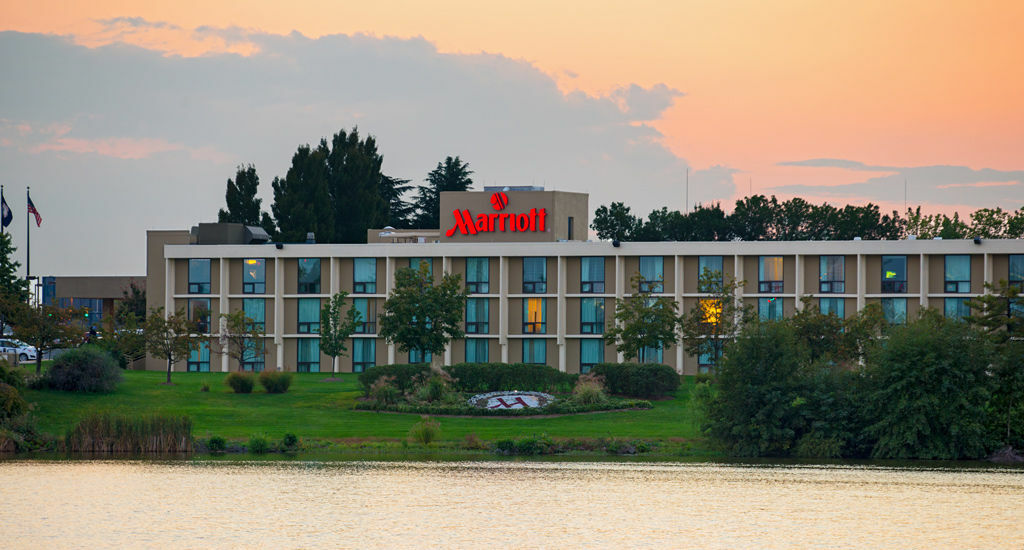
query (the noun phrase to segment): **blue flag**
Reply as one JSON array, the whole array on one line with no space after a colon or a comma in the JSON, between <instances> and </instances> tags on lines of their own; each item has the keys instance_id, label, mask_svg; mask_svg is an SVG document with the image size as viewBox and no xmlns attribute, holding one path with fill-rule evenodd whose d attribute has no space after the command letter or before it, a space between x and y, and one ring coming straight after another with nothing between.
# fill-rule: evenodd
<instances>
[{"instance_id":1,"label":"blue flag","mask_svg":"<svg viewBox=\"0 0 1024 550\"><path fill-rule=\"evenodd\" d=\"M2 222L2 226L6 227L10 225L13 219L13 213L2 194L0 192L0 222Z\"/></svg>"}]
</instances>

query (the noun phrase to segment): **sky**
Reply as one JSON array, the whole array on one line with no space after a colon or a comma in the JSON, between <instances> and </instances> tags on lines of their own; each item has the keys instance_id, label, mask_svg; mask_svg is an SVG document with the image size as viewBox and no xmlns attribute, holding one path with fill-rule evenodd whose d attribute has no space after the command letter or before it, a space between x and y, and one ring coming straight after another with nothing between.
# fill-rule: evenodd
<instances>
[{"instance_id":1,"label":"sky","mask_svg":"<svg viewBox=\"0 0 1024 550\"><path fill-rule=\"evenodd\" d=\"M591 208L621 200L642 216L657 208L686 209L696 203L721 202L726 209L750 192L839 204L871 202L903 211L904 198L926 211L965 214L979 207L1024 207L1024 93L1024 2L651 2L465 2L150 2L98 0L79 2L0 2L0 182L16 217L10 229L24 265L26 185L44 222L31 230L33 274L104 275L144 273L145 229L185 229L201 221L214 221L237 165L254 163L261 178L261 195L269 208L273 176L284 176L296 147L353 127L376 138L386 174L419 182L448 154L467 161L480 185L543 185L550 189L589 192Z\"/></svg>"}]
</instances>

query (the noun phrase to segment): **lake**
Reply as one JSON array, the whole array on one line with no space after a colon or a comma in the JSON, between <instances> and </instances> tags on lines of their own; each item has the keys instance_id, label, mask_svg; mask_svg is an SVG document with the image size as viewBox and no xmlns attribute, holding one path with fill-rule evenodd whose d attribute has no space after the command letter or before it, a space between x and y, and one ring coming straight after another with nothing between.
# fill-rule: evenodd
<instances>
[{"instance_id":1,"label":"lake","mask_svg":"<svg viewBox=\"0 0 1024 550\"><path fill-rule=\"evenodd\" d=\"M915 469L872 467L640 463L456 462L382 462L50 461L18 460L0 462L0 542L5 548L136 547L165 548L425 548L489 548L583 547L592 548L808 548L1020 548L1024 543L1024 472L1005 469Z\"/></svg>"}]
</instances>

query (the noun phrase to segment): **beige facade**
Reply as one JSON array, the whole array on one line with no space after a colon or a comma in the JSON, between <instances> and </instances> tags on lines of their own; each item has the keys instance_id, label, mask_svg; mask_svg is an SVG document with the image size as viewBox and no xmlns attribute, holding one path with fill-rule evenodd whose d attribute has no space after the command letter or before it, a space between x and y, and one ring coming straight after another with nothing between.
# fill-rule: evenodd
<instances>
[{"instance_id":1,"label":"beige facade","mask_svg":"<svg viewBox=\"0 0 1024 550\"><path fill-rule=\"evenodd\" d=\"M375 314L393 287L395 270L428 257L436 279L446 272L468 277L470 263L485 258L487 278L471 297L481 307L475 333L452 343L442 358L445 365L472 360L542 362L568 372L577 372L593 360L622 361L614 346L604 344L601 334L613 322L614 302L632 293L631 280L638 275L651 293L673 298L685 309L692 308L703 295L697 286L700 265L719 265L728 276L744 281L736 296L765 317L793 315L805 296L820 306L848 316L872 302L880 302L894 321L914 316L924 306L956 314L965 299L984 293L984 283L1009 278L1010 257L1024 262L1024 241L919 240L895 241L732 242L690 242L614 243L573 241L523 242L466 241L433 243L189 245L186 232L149 232L149 304L188 310L189 300L209 299L214 314L243 307L247 299L261 305L266 331L265 367L297 370L301 359L303 369L347 372L372 365L410 361L409 356L376 336ZM316 336L302 331L301 301L316 308L333 293L343 290L360 303L369 318L364 332L353 336L353 346L362 348L335 363L319 352L309 358ZM699 373L701 360L678 345L662 349L660 360L685 374ZM263 293L245 292L245 260L255 258L266 261ZM299 289L299 261L319 259L319 287ZM192 361L194 369L233 370L238 366L212 353L206 361ZM190 283L190 262L203 268L198 286ZM584 263L601 277L584 280ZM150 360L148 368L164 368L159 361ZM184 361L175 369L186 370L189 365Z\"/></svg>"}]
</instances>

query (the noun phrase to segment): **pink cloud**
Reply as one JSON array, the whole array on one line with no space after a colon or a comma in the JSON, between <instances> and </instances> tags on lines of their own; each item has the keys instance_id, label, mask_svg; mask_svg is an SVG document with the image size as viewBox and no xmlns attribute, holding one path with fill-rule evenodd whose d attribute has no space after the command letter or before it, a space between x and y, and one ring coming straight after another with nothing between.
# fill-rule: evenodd
<instances>
[{"instance_id":1,"label":"pink cloud","mask_svg":"<svg viewBox=\"0 0 1024 550\"><path fill-rule=\"evenodd\" d=\"M139 139L129 138L118 138L90 139L60 137L54 140L32 147L29 152L36 153L51 151L60 151L78 153L92 153L122 159L135 160L145 158L157 153L184 149L184 146L161 139L143 138Z\"/></svg>"}]
</instances>

